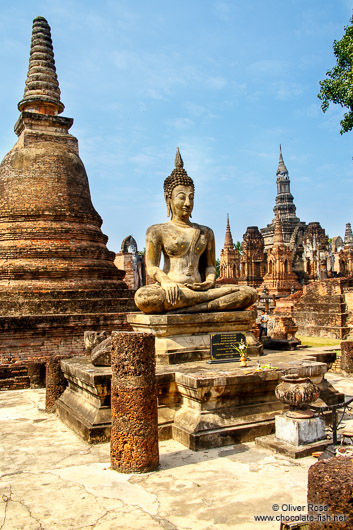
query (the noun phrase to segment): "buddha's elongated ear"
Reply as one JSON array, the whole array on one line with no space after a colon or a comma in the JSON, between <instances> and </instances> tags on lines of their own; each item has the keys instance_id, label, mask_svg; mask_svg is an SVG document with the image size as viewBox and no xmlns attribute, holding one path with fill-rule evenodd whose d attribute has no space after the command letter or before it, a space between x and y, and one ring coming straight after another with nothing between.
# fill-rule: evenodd
<instances>
[{"instance_id":1,"label":"buddha's elongated ear","mask_svg":"<svg viewBox=\"0 0 353 530\"><path fill-rule=\"evenodd\" d=\"M170 201L170 200L167 193L164 194L164 195L167 206L167 217L170 217L171 212Z\"/></svg>"}]
</instances>

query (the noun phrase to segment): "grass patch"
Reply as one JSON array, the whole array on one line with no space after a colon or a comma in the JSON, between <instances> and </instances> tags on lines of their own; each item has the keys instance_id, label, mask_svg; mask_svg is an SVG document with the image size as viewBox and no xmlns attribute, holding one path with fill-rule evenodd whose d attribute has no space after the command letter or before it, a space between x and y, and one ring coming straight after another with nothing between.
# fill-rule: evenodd
<instances>
[{"instance_id":1,"label":"grass patch","mask_svg":"<svg viewBox=\"0 0 353 530\"><path fill-rule=\"evenodd\" d=\"M296 335L296 337L300 340L303 345L312 346L312 347L317 346L339 346L341 342L341 340L340 339L336 339L321 337L316 337Z\"/></svg>"}]
</instances>

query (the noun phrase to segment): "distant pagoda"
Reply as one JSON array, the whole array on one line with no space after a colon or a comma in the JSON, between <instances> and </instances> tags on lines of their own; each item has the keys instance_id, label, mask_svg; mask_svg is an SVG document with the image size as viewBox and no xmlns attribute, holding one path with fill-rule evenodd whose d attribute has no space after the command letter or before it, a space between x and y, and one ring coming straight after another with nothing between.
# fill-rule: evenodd
<instances>
[{"instance_id":1,"label":"distant pagoda","mask_svg":"<svg viewBox=\"0 0 353 530\"><path fill-rule=\"evenodd\" d=\"M79 154L77 139L68 132L73 123L73 119L58 116L65 108L60 99L60 90L56 72L50 27L42 16L34 19L28 74L23 98L18 105L21 114L15 126L18 141L2 161L0 169L0 324L4 332L0 352L0 361L13 363L46 358L56 353L83 352L83 332L87 329L121 329L125 327L125 312L134 309L133 295L122 280L125 273L114 266L115 254L106 248L108 238L101 231L102 219L92 205L87 175Z\"/></svg>"},{"instance_id":2,"label":"distant pagoda","mask_svg":"<svg viewBox=\"0 0 353 530\"><path fill-rule=\"evenodd\" d=\"M290 184L289 173L283 159L282 150L280 145L280 151L279 162L276 174L277 194L275 201L275 205L273 209L275 217L270 224L260 230L264 238L265 251L272 247L274 238L276 219L276 214L278 211L283 234L284 242L288 244L293 248L298 238L297 232L303 233L307 224L301 221L296 215L296 208L293 196L290 191Z\"/></svg>"},{"instance_id":3,"label":"distant pagoda","mask_svg":"<svg viewBox=\"0 0 353 530\"><path fill-rule=\"evenodd\" d=\"M239 254L238 250L234 248L233 240L230 228L229 218L229 214L227 214L227 220L225 238L224 243L224 247L220 253L220 277L217 283L236 283L239 276Z\"/></svg>"}]
</instances>

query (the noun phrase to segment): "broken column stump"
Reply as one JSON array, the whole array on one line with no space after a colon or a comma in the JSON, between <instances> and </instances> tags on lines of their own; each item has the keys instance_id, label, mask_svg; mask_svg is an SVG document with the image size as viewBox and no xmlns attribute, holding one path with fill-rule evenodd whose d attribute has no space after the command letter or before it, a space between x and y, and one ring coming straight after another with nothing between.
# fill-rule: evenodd
<instances>
[{"instance_id":1,"label":"broken column stump","mask_svg":"<svg viewBox=\"0 0 353 530\"><path fill-rule=\"evenodd\" d=\"M353 341L342 341L340 347L341 345L341 369L346 372L349 373L353 373Z\"/></svg>"},{"instance_id":2,"label":"broken column stump","mask_svg":"<svg viewBox=\"0 0 353 530\"><path fill-rule=\"evenodd\" d=\"M353 528L353 463L350 458L339 456L327 460L323 460L316 463L309 468L308 477L308 493L307 497L308 509L308 513L314 517L315 521L310 524L310 530L335 529L349 529Z\"/></svg>"},{"instance_id":3,"label":"broken column stump","mask_svg":"<svg viewBox=\"0 0 353 530\"><path fill-rule=\"evenodd\" d=\"M136 472L141 473L155 470L159 463L158 434L157 387L155 373L155 358L154 335L132 332L113 332L111 356L112 364L111 406L112 416L111 443L111 467L118 471L127 473Z\"/></svg>"},{"instance_id":4,"label":"broken column stump","mask_svg":"<svg viewBox=\"0 0 353 530\"><path fill-rule=\"evenodd\" d=\"M55 402L61 395L64 391L67 385L67 381L65 378L60 365L61 360L66 359L72 357L69 355L56 355L48 360L46 363L46 403L45 408L46 412L55 412Z\"/></svg>"}]
</instances>

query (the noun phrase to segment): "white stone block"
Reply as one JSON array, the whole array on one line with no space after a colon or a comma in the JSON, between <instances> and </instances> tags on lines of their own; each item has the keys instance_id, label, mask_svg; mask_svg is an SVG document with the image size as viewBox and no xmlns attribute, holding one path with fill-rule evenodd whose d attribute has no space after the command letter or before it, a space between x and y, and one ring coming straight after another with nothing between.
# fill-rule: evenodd
<instances>
[{"instance_id":1,"label":"white stone block","mask_svg":"<svg viewBox=\"0 0 353 530\"><path fill-rule=\"evenodd\" d=\"M275 434L277 439L291 444L296 446L308 444L325 439L325 421L320 417L307 418L303 419L291 418L284 414L275 416Z\"/></svg>"}]
</instances>

